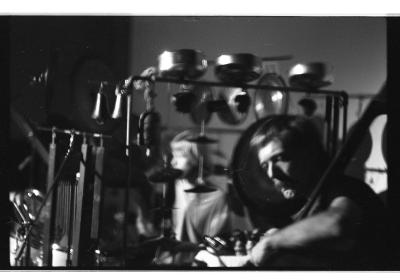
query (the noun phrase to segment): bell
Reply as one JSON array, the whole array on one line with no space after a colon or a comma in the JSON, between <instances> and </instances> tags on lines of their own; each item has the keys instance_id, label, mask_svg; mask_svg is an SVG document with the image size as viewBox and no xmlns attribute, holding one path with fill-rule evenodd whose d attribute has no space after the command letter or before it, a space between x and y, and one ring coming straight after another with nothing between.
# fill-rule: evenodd
<instances>
[{"instance_id":1,"label":"bell","mask_svg":"<svg viewBox=\"0 0 400 280\"><path fill-rule=\"evenodd\" d=\"M106 97L103 93L103 83L101 82L99 90L97 94L96 101L93 112L91 116L92 119L96 120L97 123L101 125L104 124L105 121L109 119L109 114L107 101Z\"/></svg>"},{"instance_id":2,"label":"bell","mask_svg":"<svg viewBox=\"0 0 400 280\"><path fill-rule=\"evenodd\" d=\"M117 119L121 118L124 114L123 109L124 111L123 104L123 96L127 96L132 87L132 77L129 77L129 78L125 80L121 83L116 85L115 92L116 98L112 115L112 119Z\"/></svg>"},{"instance_id":3,"label":"bell","mask_svg":"<svg viewBox=\"0 0 400 280\"><path fill-rule=\"evenodd\" d=\"M111 117L113 118L111 119L117 119L121 118L123 114L122 111L122 94L118 92L117 88L116 91L116 99L113 112Z\"/></svg>"}]
</instances>

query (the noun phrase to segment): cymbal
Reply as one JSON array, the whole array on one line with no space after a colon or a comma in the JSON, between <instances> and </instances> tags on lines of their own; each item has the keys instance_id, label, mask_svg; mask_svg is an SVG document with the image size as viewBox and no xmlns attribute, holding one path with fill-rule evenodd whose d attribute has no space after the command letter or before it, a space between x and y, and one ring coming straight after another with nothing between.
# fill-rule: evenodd
<instances>
[{"instance_id":1,"label":"cymbal","mask_svg":"<svg viewBox=\"0 0 400 280\"><path fill-rule=\"evenodd\" d=\"M152 182L157 183L166 183L176 179L182 175L182 171L178 169L176 169L169 167L167 167L160 170L149 176L149 180Z\"/></svg>"},{"instance_id":2,"label":"cymbal","mask_svg":"<svg viewBox=\"0 0 400 280\"><path fill-rule=\"evenodd\" d=\"M204 193L213 192L217 190L214 188L208 187L207 185L203 184L196 184L195 187L184 191L188 193Z\"/></svg>"},{"instance_id":3,"label":"cymbal","mask_svg":"<svg viewBox=\"0 0 400 280\"><path fill-rule=\"evenodd\" d=\"M188 141L190 142L202 144L209 144L218 142L217 140L210 138L204 135L198 135L200 136L189 138Z\"/></svg>"}]
</instances>

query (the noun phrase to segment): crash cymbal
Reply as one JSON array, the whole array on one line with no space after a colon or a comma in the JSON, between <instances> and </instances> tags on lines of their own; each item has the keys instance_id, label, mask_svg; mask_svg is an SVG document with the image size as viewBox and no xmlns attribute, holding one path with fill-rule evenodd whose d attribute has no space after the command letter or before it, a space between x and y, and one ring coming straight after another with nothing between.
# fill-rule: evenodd
<instances>
[{"instance_id":1,"label":"crash cymbal","mask_svg":"<svg viewBox=\"0 0 400 280\"><path fill-rule=\"evenodd\" d=\"M176 169L169 167L167 167L160 170L149 176L149 180L152 182L157 183L165 183L169 182L178 178L182 175L182 171L178 169Z\"/></svg>"},{"instance_id":2,"label":"crash cymbal","mask_svg":"<svg viewBox=\"0 0 400 280\"><path fill-rule=\"evenodd\" d=\"M191 138L188 139L189 143L190 142L201 144L209 144L218 142L217 140L210 138L204 135L199 135L199 136Z\"/></svg>"}]
</instances>

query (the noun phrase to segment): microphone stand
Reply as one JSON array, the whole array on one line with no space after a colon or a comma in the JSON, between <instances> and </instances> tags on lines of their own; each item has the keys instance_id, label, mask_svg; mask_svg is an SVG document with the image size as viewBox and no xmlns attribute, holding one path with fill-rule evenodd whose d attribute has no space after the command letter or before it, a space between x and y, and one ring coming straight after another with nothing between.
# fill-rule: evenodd
<instances>
[{"instance_id":1,"label":"microphone stand","mask_svg":"<svg viewBox=\"0 0 400 280\"><path fill-rule=\"evenodd\" d=\"M123 233L123 265L126 266L127 264L127 239L128 223L129 189L131 185L132 181L132 172L133 162L132 164L133 156L131 142L131 118L132 108L131 104L132 100L132 93L128 92L127 95L127 108L126 112L127 116L126 127L126 139L125 146L126 150L125 151L128 161L128 178L127 183L125 187L124 200L124 210Z\"/></svg>"},{"instance_id":2,"label":"microphone stand","mask_svg":"<svg viewBox=\"0 0 400 280\"><path fill-rule=\"evenodd\" d=\"M127 117L126 126L126 139L125 146L126 150L125 152L128 159L128 178L125 190L124 197L124 211L123 234L123 265L127 267L127 248L128 238L127 234L128 230L128 219L129 193L129 189L132 184L132 180L133 176L132 172L133 168L133 148L131 142L131 125L132 103L132 99L133 91L129 90L134 80L132 76L124 81L123 91L126 95L127 100L126 119ZM149 85L146 85L145 94L145 99L150 98L150 93L152 89ZM140 88L136 84L135 88ZM146 106L149 107L148 103Z\"/></svg>"},{"instance_id":3,"label":"microphone stand","mask_svg":"<svg viewBox=\"0 0 400 280\"><path fill-rule=\"evenodd\" d=\"M121 90L120 90L118 85L117 90L121 94L126 94L126 130L125 149L125 153L127 157L128 161L128 175L127 182L125 187L124 196L123 207L124 215L122 236L123 242L122 246L123 258L123 266L127 267L127 251L128 235L127 237L128 229L128 222L129 200L129 189L132 184L132 179L133 157L131 139L131 125L132 103L132 97L133 93L132 84L133 81L131 77L124 81L124 84ZM121 98L121 95L117 96L117 97ZM119 117L113 115L114 118Z\"/></svg>"}]
</instances>

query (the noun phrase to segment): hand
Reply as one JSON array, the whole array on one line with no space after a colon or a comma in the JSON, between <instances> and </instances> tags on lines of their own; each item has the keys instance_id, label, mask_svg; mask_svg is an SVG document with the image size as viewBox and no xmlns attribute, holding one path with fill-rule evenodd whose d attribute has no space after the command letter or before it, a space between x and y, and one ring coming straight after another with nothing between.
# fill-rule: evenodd
<instances>
[{"instance_id":1,"label":"hand","mask_svg":"<svg viewBox=\"0 0 400 280\"><path fill-rule=\"evenodd\" d=\"M280 229L277 228L271 228L263 235L266 236L270 236L275 233Z\"/></svg>"},{"instance_id":2,"label":"hand","mask_svg":"<svg viewBox=\"0 0 400 280\"><path fill-rule=\"evenodd\" d=\"M140 75L140 76L145 77L155 77L153 76L157 74L157 68L153 66L146 68ZM133 84L134 84L134 88L137 90L143 89L147 87L150 87L151 85L152 84L147 81L139 80L135 80Z\"/></svg>"},{"instance_id":3,"label":"hand","mask_svg":"<svg viewBox=\"0 0 400 280\"><path fill-rule=\"evenodd\" d=\"M251 263L256 266L260 266L264 264L276 251L271 245L271 236L279 230L276 228L270 228L263 236L259 241L251 250L249 255Z\"/></svg>"}]
</instances>

